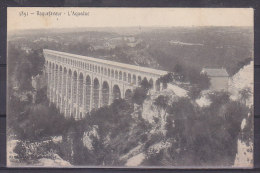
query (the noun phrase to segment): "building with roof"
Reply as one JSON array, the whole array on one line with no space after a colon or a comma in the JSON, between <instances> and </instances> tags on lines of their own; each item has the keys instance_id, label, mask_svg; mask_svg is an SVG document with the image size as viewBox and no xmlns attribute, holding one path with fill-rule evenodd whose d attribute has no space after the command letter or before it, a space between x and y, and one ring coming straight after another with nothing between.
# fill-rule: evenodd
<instances>
[{"instance_id":1,"label":"building with roof","mask_svg":"<svg viewBox=\"0 0 260 173\"><path fill-rule=\"evenodd\" d=\"M228 86L229 76L226 70L227 69L221 68L203 68L201 72L202 73L207 74L210 79L210 84L211 82L210 89L215 91L219 91L223 90L226 91L228 90Z\"/></svg>"}]
</instances>

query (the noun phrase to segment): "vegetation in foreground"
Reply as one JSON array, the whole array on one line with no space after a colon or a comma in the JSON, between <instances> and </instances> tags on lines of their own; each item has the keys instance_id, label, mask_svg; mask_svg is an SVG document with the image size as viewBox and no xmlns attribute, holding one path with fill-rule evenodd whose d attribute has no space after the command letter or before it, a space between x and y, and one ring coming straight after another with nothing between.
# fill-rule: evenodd
<instances>
[{"instance_id":1,"label":"vegetation in foreground","mask_svg":"<svg viewBox=\"0 0 260 173\"><path fill-rule=\"evenodd\" d=\"M20 141L14 150L17 154L17 159L30 165L40 158L51 158L57 154L74 165L82 165L121 166L126 164L127 160L135 154L132 150L139 146L137 153L145 154L145 158L140 165L147 166L191 166L228 166L233 165L237 151L237 142L239 138L245 142L249 143L252 139L252 129L249 122L242 131L241 129L241 123L244 118L248 123L252 118L252 110L244 105L242 101L231 101L228 93L222 92L216 92L209 95L212 104L208 107L202 108L196 105L192 99L185 97L178 97L173 100L170 99L168 95L159 95L153 99L149 93L149 83L143 81L141 87L136 89L131 100L126 101L121 99L116 100L111 105L94 110L81 120L66 119L58 111L54 105L49 105L47 98L43 98L37 103L24 103L12 100L10 104L21 105L23 104L31 106L22 106L13 111L20 114L11 114L12 119L9 120L12 131ZM149 106L156 107L153 122L149 122L143 118L142 106ZM56 136L62 136L62 140L57 143L53 142L52 138ZM40 92L46 92L46 88L44 88L36 94L36 99L44 94ZM159 148L154 147L157 145L162 145L166 143L169 144ZM243 138L239 137L243 132Z\"/></svg>"}]
</instances>

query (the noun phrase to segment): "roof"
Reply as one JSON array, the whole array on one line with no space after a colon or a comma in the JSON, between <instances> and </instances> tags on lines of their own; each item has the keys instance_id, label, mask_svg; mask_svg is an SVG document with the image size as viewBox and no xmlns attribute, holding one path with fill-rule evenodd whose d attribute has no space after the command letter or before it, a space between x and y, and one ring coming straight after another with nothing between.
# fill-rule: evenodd
<instances>
[{"instance_id":1,"label":"roof","mask_svg":"<svg viewBox=\"0 0 260 173\"><path fill-rule=\"evenodd\" d=\"M52 50L48 49L45 49L42 51L58 55L62 55L76 58L78 59L90 61L99 63L108 64L114 66L123 68L138 71L153 74L160 75L164 75L168 73L167 71L160 70L144 67L133 65L112 61L96 58L91 57L87 56L85 56L73 54L57 51Z\"/></svg>"},{"instance_id":2,"label":"roof","mask_svg":"<svg viewBox=\"0 0 260 173\"><path fill-rule=\"evenodd\" d=\"M226 69L222 68L203 68L202 71L202 73L206 73L209 77L229 77L228 73L227 73Z\"/></svg>"}]
</instances>

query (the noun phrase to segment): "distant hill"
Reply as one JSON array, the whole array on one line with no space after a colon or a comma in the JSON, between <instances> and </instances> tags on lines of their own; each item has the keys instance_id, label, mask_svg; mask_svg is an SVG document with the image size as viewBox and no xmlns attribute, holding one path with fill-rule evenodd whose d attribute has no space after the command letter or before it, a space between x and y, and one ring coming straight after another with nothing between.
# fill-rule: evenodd
<instances>
[{"instance_id":1,"label":"distant hill","mask_svg":"<svg viewBox=\"0 0 260 173\"><path fill-rule=\"evenodd\" d=\"M253 28L247 27L140 27L118 28L98 28L90 27L88 28L70 28L46 30L27 30L9 33L8 40L15 41L19 40L19 44L34 49L39 49L48 48L83 55L127 63L172 71L176 64L182 65L188 68L195 68L200 70L204 67L225 67L230 75L234 74L244 65L253 59ZM130 37L132 39L124 39Z\"/></svg>"},{"instance_id":2,"label":"distant hill","mask_svg":"<svg viewBox=\"0 0 260 173\"><path fill-rule=\"evenodd\" d=\"M234 70L238 64L248 58L253 59L253 32L252 28L246 27L195 27L193 28L169 28L140 34L140 37L150 45L149 51L153 53L160 65L170 71L177 64L182 64L186 66L191 66L196 68L209 67L226 67L230 75L234 74L236 70Z\"/></svg>"}]
</instances>

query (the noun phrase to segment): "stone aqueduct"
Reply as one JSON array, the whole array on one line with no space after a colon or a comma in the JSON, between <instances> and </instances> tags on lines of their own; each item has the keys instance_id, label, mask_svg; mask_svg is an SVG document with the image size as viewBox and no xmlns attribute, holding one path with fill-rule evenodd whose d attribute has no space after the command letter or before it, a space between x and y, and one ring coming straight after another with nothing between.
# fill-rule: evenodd
<instances>
[{"instance_id":1,"label":"stone aqueduct","mask_svg":"<svg viewBox=\"0 0 260 173\"><path fill-rule=\"evenodd\" d=\"M72 54L47 49L43 49L43 53L45 58L45 68L47 75L48 88L47 91L47 96L50 101L55 104L60 111L67 117L73 116L75 119L79 119L85 116L87 112L91 111L92 109L111 104L114 99L121 98L129 99L133 91L145 77L152 86L152 91L160 91L161 85L158 79L161 76L167 74L167 72L159 70L143 67L121 63L100 59Z\"/></svg>"}]
</instances>

